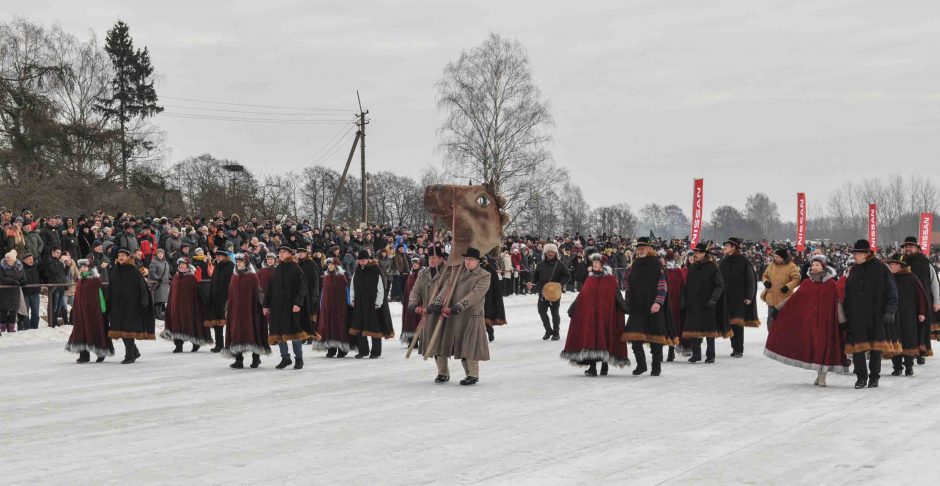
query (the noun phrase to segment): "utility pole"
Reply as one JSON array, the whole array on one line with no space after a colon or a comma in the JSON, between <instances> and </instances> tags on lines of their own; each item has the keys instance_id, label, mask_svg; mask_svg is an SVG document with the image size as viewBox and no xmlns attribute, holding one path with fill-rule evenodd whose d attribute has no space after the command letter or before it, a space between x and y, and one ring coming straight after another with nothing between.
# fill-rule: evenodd
<instances>
[{"instance_id":1,"label":"utility pole","mask_svg":"<svg viewBox=\"0 0 940 486\"><path fill-rule=\"evenodd\" d=\"M365 152L366 125L369 123L365 116L370 112L367 110L363 111L361 103L361 99L357 89L357 98L359 105L360 111L357 117L357 123L359 127L358 136L360 145L361 167L361 189L362 211L362 228L368 227L367 189L367 180Z\"/></svg>"}]
</instances>

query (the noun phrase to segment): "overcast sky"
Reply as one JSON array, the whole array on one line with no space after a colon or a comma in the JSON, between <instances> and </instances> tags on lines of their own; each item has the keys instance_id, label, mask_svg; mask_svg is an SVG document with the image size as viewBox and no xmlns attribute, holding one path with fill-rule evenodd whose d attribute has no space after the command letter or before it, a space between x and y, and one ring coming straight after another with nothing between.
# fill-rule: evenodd
<instances>
[{"instance_id":1,"label":"overcast sky","mask_svg":"<svg viewBox=\"0 0 940 486\"><path fill-rule=\"evenodd\" d=\"M356 111L356 88L373 120L366 133L369 171L389 170L417 177L428 164L440 164L437 133L444 116L436 111L434 86L446 63L483 41L490 31L520 40L528 50L534 77L556 120L552 150L556 164L567 166L592 206L626 202L636 209L647 202L678 203L689 212L692 178L704 177L707 212L724 203L742 207L747 194L760 190L777 200L784 219L794 220L796 192L807 191L810 212L847 178L923 173L938 180L937 155L940 150L940 1L889 2L880 0L808 2L743 0L739 1L453 1L337 2L286 0L136 2L95 0L49 2L4 0L0 21L16 15L44 23L59 22L65 30L84 37L93 31L101 40L118 17L128 23L136 45L149 47L167 113L279 119L330 120ZM341 171L353 136L338 124L255 123L160 116L154 120L166 133L170 162L206 152L239 161L258 174L296 170L317 161ZM190 100L302 108L293 116L241 114L245 111L282 113L289 110L206 104Z\"/></svg>"}]
</instances>

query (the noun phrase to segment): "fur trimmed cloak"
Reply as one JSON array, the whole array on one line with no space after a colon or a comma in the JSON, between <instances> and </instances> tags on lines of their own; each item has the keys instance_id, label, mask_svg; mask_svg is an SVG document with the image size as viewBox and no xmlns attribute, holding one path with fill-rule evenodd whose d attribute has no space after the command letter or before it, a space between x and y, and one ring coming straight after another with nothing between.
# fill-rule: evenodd
<instances>
[{"instance_id":1,"label":"fur trimmed cloak","mask_svg":"<svg viewBox=\"0 0 940 486\"><path fill-rule=\"evenodd\" d=\"M620 338L625 326L624 314L627 309L623 300L616 277L612 276L608 266L603 273L590 272L575 300L568 309L570 320L565 346L560 355L561 359L567 360L574 365L584 365L599 361L605 362L621 368L630 365L629 351L626 345Z\"/></svg>"},{"instance_id":2,"label":"fur trimmed cloak","mask_svg":"<svg viewBox=\"0 0 940 486\"><path fill-rule=\"evenodd\" d=\"M350 311L347 301L348 281L345 273L337 266L336 273L325 273L322 280L321 293L317 323L317 329L320 339L314 343L314 349L323 350L335 348L342 352L346 352L357 348L355 338L349 334L349 319Z\"/></svg>"},{"instance_id":3,"label":"fur trimmed cloak","mask_svg":"<svg viewBox=\"0 0 940 486\"><path fill-rule=\"evenodd\" d=\"M178 272L171 281L168 299L164 317L165 325L160 337L167 340L184 340L200 346L214 343L211 334L205 327L203 323L203 307L199 301L198 292L199 283L193 272Z\"/></svg>"},{"instance_id":4,"label":"fur trimmed cloak","mask_svg":"<svg viewBox=\"0 0 940 486\"><path fill-rule=\"evenodd\" d=\"M108 335L108 323L105 315L106 309L102 309L104 299L100 277L95 273L79 280L75 289L73 312L73 328L65 348L66 351L77 353L84 352L94 353L99 356L114 356L114 346Z\"/></svg>"},{"instance_id":5,"label":"fur trimmed cloak","mask_svg":"<svg viewBox=\"0 0 940 486\"><path fill-rule=\"evenodd\" d=\"M261 291L260 282L256 273L251 270L236 270L231 279L227 299L225 339L225 348L221 351L224 355L230 357L246 352L269 355L271 350L268 340L268 327L263 315L261 305Z\"/></svg>"}]
</instances>

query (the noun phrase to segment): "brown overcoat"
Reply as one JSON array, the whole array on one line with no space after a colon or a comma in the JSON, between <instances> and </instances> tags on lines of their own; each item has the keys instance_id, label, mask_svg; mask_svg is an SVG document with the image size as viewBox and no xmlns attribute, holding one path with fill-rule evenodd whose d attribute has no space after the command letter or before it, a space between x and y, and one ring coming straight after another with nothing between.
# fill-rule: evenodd
<instances>
[{"instance_id":1,"label":"brown overcoat","mask_svg":"<svg viewBox=\"0 0 940 486\"><path fill-rule=\"evenodd\" d=\"M419 339L422 344L421 353L428 357L444 356L479 361L489 361L488 339L485 326L484 307L484 300L490 284L490 274L479 266L471 271L464 268L460 274L450 302L444 302L447 288L441 291L433 303L447 307L456 306L460 312L445 319L437 319L438 316L431 316L436 323L444 326L433 349L428 349L423 346L430 341L434 328L434 322L430 323L424 327ZM446 285L449 280L449 271L442 284Z\"/></svg>"}]
</instances>

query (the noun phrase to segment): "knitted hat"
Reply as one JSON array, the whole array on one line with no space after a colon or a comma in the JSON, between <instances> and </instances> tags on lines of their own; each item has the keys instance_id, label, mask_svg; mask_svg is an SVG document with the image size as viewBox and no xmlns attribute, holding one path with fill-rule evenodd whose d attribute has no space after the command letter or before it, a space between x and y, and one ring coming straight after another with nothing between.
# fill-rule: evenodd
<instances>
[{"instance_id":1,"label":"knitted hat","mask_svg":"<svg viewBox=\"0 0 940 486\"><path fill-rule=\"evenodd\" d=\"M17 257L17 251L14 249L11 250L5 254L5 258L12 259L16 259Z\"/></svg>"}]
</instances>

